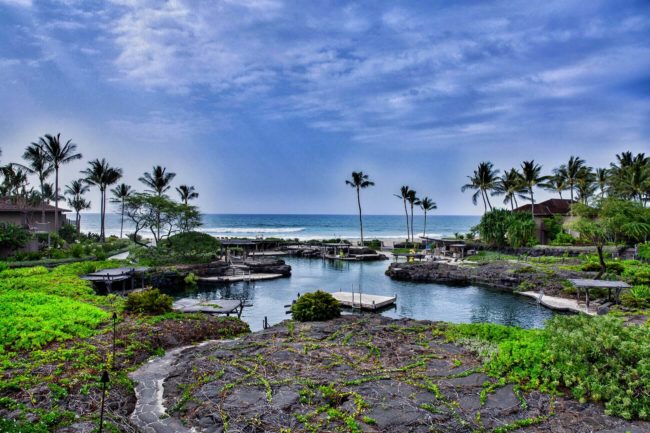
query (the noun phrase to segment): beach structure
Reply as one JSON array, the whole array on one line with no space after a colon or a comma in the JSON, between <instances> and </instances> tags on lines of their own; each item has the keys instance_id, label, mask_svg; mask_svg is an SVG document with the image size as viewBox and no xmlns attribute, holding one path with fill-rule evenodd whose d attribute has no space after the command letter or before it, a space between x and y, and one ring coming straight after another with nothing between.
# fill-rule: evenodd
<instances>
[{"instance_id":1,"label":"beach structure","mask_svg":"<svg viewBox=\"0 0 650 433\"><path fill-rule=\"evenodd\" d=\"M597 280L591 279L569 279L569 283L570 281L576 289L576 298L578 302L580 299L580 292L583 291L585 295L585 301L587 308L589 308L590 300L590 290L595 289L608 289L608 301L612 301L612 289L614 292L614 303L619 303L620 295L623 289L629 289L630 287L627 283L620 281Z\"/></svg>"},{"instance_id":2,"label":"beach structure","mask_svg":"<svg viewBox=\"0 0 650 433\"><path fill-rule=\"evenodd\" d=\"M244 306L244 300L229 299L209 300L204 300L192 298L184 298L174 302L172 307L174 311L185 313L204 313L214 315L224 315L229 316L232 314L236 314L238 318L241 318Z\"/></svg>"},{"instance_id":3,"label":"beach structure","mask_svg":"<svg viewBox=\"0 0 650 433\"><path fill-rule=\"evenodd\" d=\"M395 296L384 296L362 293L361 291L357 292L346 292L341 291L337 292L329 293L343 306L355 309L367 310L372 311L378 310L395 304L397 297Z\"/></svg>"},{"instance_id":4,"label":"beach structure","mask_svg":"<svg viewBox=\"0 0 650 433\"><path fill-rule=\"evenodd\" d=\"M92 282L95 287L99 290L104 291L108 294L113 293L115 289L119 290L123 293L128 290L132 290L136 289L136 279L140 279L140 287L144 288L145 273L150 269L147 267L123 267L117 268L107 269L91 273L80 277L82 279Z\"/></svg>"},{"instance_id":5,"label":"beach structure","mask_svg":"<svg viewBox=\"0 0 650 433\"><path fill-rule=\"evenodd\" d=\"M357 247L344 242L338 243L324 243L320 244L320 254L323 259L349 261L360 261L385 260L387 256L376 252L366 247Z\"/></svg>"},{"instance_id":6,"label":"beach structure","mask_svg":"<svg viewBox=\"0 0 650 433\"><path fill-rule=\"evenodd\" d=\"M439 238L435 238L421 237L422 241L427 245L431 245L431 249L434 256L458 259L462 259L468 255L467 245L462 241L457 239Z\"/></svg>"},{"instance_id":7,"label":"beach structure","mask_svg":"<svg viewBox=\"0 0 650 433\"><path fill-rule=\"evenodd\" d=\"M570 215L571 205L577 202L566 199L550 199L545 201L535 204L532 212L535 223L535 236L538 242L544 245L553 240L546 225L551 218L557 217L561 217L563 223L569 222L572 217ZM527 204L514 209L515 212L525 212L531 215L531 204Z\"/></svg>"}]
</instances>

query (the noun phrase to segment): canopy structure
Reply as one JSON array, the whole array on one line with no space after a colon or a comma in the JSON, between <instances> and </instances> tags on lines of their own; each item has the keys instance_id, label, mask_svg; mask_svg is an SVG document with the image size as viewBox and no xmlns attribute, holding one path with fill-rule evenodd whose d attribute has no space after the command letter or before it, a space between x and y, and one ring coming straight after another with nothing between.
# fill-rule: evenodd
<instances>
[{"instance_id":1,"label":"canopy structure","mask_svg":"<svg viewBox=\"0 0 650 433\"><path fill-rule=\"evenodd\" d=\"M612 289L615 289L615 301L618 303L622 289L631 288L628 284L622 281L597 280L591 279L568 279L576 288L576 297L579 302L580 290L584 290L585 296L586 306L589 307L590 300L589 297L589 293L590 289L600 289L604 288L608 289L608 300L611 300Z\"/></svg>"}]
</instances>

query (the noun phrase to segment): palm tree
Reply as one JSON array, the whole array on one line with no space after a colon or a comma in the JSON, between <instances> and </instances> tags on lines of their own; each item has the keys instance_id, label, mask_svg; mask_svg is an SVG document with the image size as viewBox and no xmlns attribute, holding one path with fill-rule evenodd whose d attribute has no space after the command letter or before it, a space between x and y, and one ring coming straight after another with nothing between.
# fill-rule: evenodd
<instances>
[{"instance_id":1,"label":"palm tree","mask_svg":"<svg viewBox=\"0 0 650 433\"><path fill-rule=\"evenodd\" d=\"M79 179L73 181L65 187L65 194L70 195L68 199L68 203L76 212L75 226L78 234L80 231L80 211L90 208L90 202L82 198L83 194L89 191L89 187L84 179Z\"/></svg>"},{"instance_id":2,"label":"palm tree","mask_svg":"<svg viewBox=\"0 0 650 433\"><path fill-rule=\"evenodd\" d=\"M40 193L43 198L41 201L41 222L45 224L45 193L44 188L45 182L54 169L52 165L48 160L44 151L41 145L37 143L31 143L26 149L22 157L29 163L27 165L23 166L29 173L37 175L39 181Z\"/></svg>"},{"instance_id":3,"label":"palm tree","mask_svg":"<svg viewBox=\"0 0 650 433\"><path fill-rule=\"evenodd\" d=\"M549 177L549 181L547 183L547 188L549 191L556 192L559 194L560 199L563 199L562 192L567 190L568 187L566 178L562 170L558 168L554 170L554 174Z\"/></svg>"},{"instance_id":4,"label":"palm tree","mask_svg":"<svg viewBox=\"0 0 650 433\"><path fill-rule=\"evenodd\" d=\"M140 177L139 180L151 189L147 192L155 193L160 197L171 187L170 184L176 174L171 172L167 172L165 167L159 165L153 167L152 173L145 172L143 177Z\"/></svg>"},{"instance_id":5,"label":"palm tree","mask_svg":"<svg viewBox=\"0 0 650 433\"><path fill-rule=\"evenodd\" d=\"M13 201L18 202L27 195L27 190L28 180L27 173L16 164L11 163L2 167L1 171L4 177L1 189L0 187L2 195L8 195Z\"/></svg>"},{"instance_id":6,"label":"palm tree","mask_svg":"<svg viewBox=\"0 0 650 433\"><path fill-rule=\"evenodd\" d=\"M101 160L97 159L89 161L89 168L81 172L86 175L85 182L98 187L100 191L100 240L105 241L105 225L106 203L106 193L107 187L117 182L122 176L122 169L111 167L103 157Z\"/></svg>"},{"instance_id":7,"label":"palm tree","mask_svg":"<svg viewBox=\"0 0 650 433\"><path fill-rule=\"evenodd\" d=\"M77 146L69 140L65 144L61 145L60 133L54 136L47 134L43 137L39 138L38 144L42 147L48 161L53 165L55 173L55 188L57 200L55 200L55 209L54 226L58 231L58 217L59 213L58 208L59 186L59 170L61 166L82 158L81 154L76 152Z\"/></svg>"},{"instance_id":8,"label":"palm tree","mask_svg":"<svg viewBox=\"0 0 650 433\"><path fill-rule=\"evenodd\" d=\"M476 206L479 193L483 199L484 211L487 212L488 207L492 210L491 204L489 200L488 192L494 189L497 183L499 170L494 170L492 162L481 162L476 170L474 170L473 175L467 178L471 181L463 186L462 185L461 191L463 192L468 189L476 190L472 197L472 203Z\"/></svg>"},{"instance_id":9,"label":"palm tree","mask_svg":"<svg viewBox=\"0 0 650 433\"><path fill-rule=\"evenodd\" d=\"M567 164L565 165L561 165L558 171L564 178L568 186L570 193L570 200L574 202L574 189L577 182L582 168L585 167L586 161L576 156L571 156Z\"/></svg>"},{"instance_id":10,"label":"palm tree","mask_svg":"<svg viewBox=\"0 0 650 433\"><path fill-rule=\"evenodd\" d=\"M534 159L529 161L524 161L521 166L520 178L522 183L529 195L529 197L525 197L524 195L519 195L531 200L531 216L534 216L534 187L538 186L541 187L548 187L545 183L549 177L541 175L542 166L534 162Z\"/></svg>"},{"instance_id":11,"label":"palm tree","mask_svg":"<svg viewBox=\"0 0 650 433\"><path fill-rule=\"evenodd\" d=\"M419 201L419 205L423 211L424 213L424 222L423 237L426 237L427 217L427 213L432 210L437 209L437 204L428 197L424 197Z\"/></svg>"},{"instance_id":12,"label":"palm tree","mask_svg":"<svg viewBox=\"0 0 650 433\"><path fill-rule=\"evenodd\" d=\"M595 180L600 190L600 198L603 199L609 182L609 170L605 168L598 168L595 174L597 176Z\"/></svg>"},{"instance_id":13,"label":"palm tree","mask_svg":"<svg viewBox=\"0 0 650 433\"><path fill-rule=\"evenodd\" d=\"M508 171L504 171L501 177L497 181L495 185L494 190L491 194L492 196L499 195L504 195L503 204L510 204L512 210L518 206L516 195L522 192L520 177L518 172L514 167Z\"/></svg>"},{"instance_id":14,"label":"palm tree","mask_svg":"<svg viewBox=\"0 0 650 433\"><path fill-rule=\"evenodd\" d=\"M411 212L411 219L410 223L411 235L411 242L415 243L414 236L414 206L418 203L419 199L416 195L416 191L414 190L409 190L407 198L408 203L409 201Z\"/></svg>"},{"instance_id":15,"label":"palm tree","mask_svg":"<svg viewBox=\"0 0 650 433\"><path fill-rule=\"evenodd\" d=\"M369 176L361 171L358 172L352 172L351 180L346 180L345 183L351 187L356 189L358 206L359 214L360 230L361 240L361 246L364 246L363 230L362 213L360 199L360 190L376 185L371 181L369 180Z\"/></svg>"},{"instance_id":16,"label":"palm tree","mask_svg":"<svg viewBox=\"0 0 650 433\"><path fill-rule=\"evenodd\" d=\"M195 186L180 185L176 189L181 199L186 206L188 205L188 201L198 198L199 194L195 190Z\"/></svg>"},{"instance_id":17,"label":"palm tree","mask_svg":"<svg viewBox=\"0 0 650 433\"><path fill-rule=\"evenodd\" d=\"M132 186L122 183L116 187L111 190L113 197L110 202L121 204L121 217L120 234L120 238L122 238L123 234L124 210L125 210L125 199L131 195L132 191Z\"/></svg>"},{"instance_id":18,"label":"palm tree","mask_svg":"<svg viewBox=\"0 0 650 433\"><path fill-rule=\"evenodd\" d=\"M584 204L588 204L589 199L593 196L597 188L596 181L596 176L592 168L592 167L583 166L580 170L576 178L576 184L575 184L578 195L579 200Z\"/></svg>"},{"instance_id":19,"label":"palm tree","mask_svg":"<svg viewBox=\"0 0 650 433\"><path fill-rule=\"evenodd\" d=\"M409 216L408 217L407 201L409 194L410 189L407 185L400 187L400 194L394 194L394 196L402 200L403 202L406 218L407 241L408 242L410 241Z\"/></svg>"}]
</instances>

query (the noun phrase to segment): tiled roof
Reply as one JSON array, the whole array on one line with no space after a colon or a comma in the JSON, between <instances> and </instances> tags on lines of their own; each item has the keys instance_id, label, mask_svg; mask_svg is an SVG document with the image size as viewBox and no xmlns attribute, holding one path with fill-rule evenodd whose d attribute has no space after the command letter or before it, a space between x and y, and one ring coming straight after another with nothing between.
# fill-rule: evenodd
<instances>
[{"instance_id":1,"label":"tiled roof","mask_svg":"<svg viewBox=\"0 0 650 433\"><path fill-rule=\"evenodd\" d=\"M41 212L41 206L39 205L33 206L35 205L25 204L25 202L20 200L14 201L7 197L0 197L0 212ZM45 204L44 208L46 212L55 212L55 206L49 204ZM70 212L70 210L62 208L58 208L60 212Z\"/></svg>"},{"instance_id":2,"label":"tiled roof","mask_svg":"<svg viewBox=\"0 0 650 433\"><path fill-rule=\"evenodd\" d=\"M576 202L566 199L550 199L536 204L535 203L533 212L534 216L540 216L569 215L571 204ZM531 213L531 204L526 204L515 209L514 211Z\"/></svg>"}]
</instances>

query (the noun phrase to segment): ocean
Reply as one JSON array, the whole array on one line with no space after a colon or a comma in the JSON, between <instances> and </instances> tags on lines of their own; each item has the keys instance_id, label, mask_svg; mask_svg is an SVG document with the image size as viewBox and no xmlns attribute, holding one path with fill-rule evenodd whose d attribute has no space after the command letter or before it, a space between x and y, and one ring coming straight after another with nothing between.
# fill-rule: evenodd
<instances>
[{"instance_id":1,"label":"ocean","mask_svg":"<svg viewBox=\"0 0 650 433\"><path fill-rule=\"evenodd\" d=\"M359 224L358 215L290 215L268 214L204 214L202 218L203 224L198 230L219 238L224 237L273 237L304 240L311 239L329 239L334 238L359 239ZM363 215L364 239L406 239L405 215ZM430 236L452 236L456 233L465 233L480 220L480 216L428 215L426 234ZM81 231L99 233L99 213L84 213L81 219ZM120 235L120 214L107 214L106 221L106 235ZM424 217L417 214L414 218L415 236L423 235ZM125 219L124 226L125 233L132 231L132 225ZM143 236L150 235L145 232Z\"/></svg>"}]
</instances>

